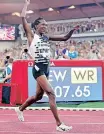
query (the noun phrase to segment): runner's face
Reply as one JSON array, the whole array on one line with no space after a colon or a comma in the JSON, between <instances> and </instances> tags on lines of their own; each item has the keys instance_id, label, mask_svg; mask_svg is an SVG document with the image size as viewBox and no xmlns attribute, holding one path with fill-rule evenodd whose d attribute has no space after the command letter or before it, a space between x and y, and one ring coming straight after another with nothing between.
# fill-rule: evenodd
<instances>
[{"instance_id":1,"label":"runner's face","mask_svg":"<svg viewBox=\"0 0 104 134\"><path fill-rule=\"evenodd\" d=\"M36 26L36 30L40 33L43 33L41 34L47 33L47 28L48 30L47 23L44 19L39 21L41 22Z\"/></svg>"}]
</instances>

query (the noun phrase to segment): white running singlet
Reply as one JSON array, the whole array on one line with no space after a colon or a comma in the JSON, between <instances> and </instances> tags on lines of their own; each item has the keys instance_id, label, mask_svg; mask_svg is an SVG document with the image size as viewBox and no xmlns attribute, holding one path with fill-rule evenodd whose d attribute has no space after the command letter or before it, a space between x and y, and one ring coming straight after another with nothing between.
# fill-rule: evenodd
<instances>
[{"instance_id":1,"label":"white running singlet","mask_svg":"<svg viewBox=\"0 0 104 134\"><path fill-rule=\"evenodd\" d=\"M49 63L50 57L50 49L49 38L48 40L47 36L42 35L44 36L40 36L35 33L34 36L34 38L29 48L29 52L35 61L35 63L43 63L44 64Z\"/></svg>"}]
</instances>

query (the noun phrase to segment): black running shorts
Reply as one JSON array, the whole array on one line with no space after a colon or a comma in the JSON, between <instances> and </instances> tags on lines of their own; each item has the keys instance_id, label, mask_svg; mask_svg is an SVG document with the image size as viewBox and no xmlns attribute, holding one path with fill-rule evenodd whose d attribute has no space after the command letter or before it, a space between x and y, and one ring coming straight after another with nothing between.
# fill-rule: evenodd
<instances>
[{"instance_id":1,"label":"black running shorts","mask_svg":"<svg viewBox=\"0 0 104 134\"><path fill-rule=\"evenodd\" d=\"M32 72L35 79L37 79L39 76L44 75L48 78L49 76L49 64L37 63L33 66Z\"/></svg>"}]
</instances>

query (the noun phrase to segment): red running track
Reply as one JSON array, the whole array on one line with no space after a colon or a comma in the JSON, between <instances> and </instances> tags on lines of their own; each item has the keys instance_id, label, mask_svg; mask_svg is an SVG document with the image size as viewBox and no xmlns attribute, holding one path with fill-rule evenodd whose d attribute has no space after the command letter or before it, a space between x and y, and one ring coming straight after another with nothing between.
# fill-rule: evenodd
<instances>
[{"instance_id":1,"label":"red running track","mask_svg":"<svg viewBox=\"0 0 104 134\"><path fill-rule=\"evenodd\" d=\"M73 127L73 129L71 131L63 133L64 132L58 132L54 129L56 128L55 121L50 110L38 110L34 111L32 110L28 111L24 111L25 122L22 122L18 121L15 111L11 110L0 110L0 134L104 134L104 112L102 111L59 111L59 114L61 119L65 124L74 126Z\"/></svg>"}]
</instances>

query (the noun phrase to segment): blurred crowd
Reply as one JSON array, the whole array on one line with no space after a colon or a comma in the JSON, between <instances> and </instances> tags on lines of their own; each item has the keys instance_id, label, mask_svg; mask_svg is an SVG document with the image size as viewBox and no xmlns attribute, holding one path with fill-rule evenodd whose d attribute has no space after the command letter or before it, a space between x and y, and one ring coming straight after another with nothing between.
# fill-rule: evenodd
<instances>
[{"instance_id":1,"label":"blurred crowd","mask_svg":"<svg viewBox=\"0 0 104 134\"><path fill-rule=\"evenodd\" d=\"M59 34L67 32L73 28L74 27L78 25L81 27L74 33L77 34L84 33L88 33L103 32L104 30L104 20L89 20L91 19L84 21L78 21L80 22L75 21L71 22L73 21L66 23L67 22L63 23L49 24L49 28L47 29L49 29L49 33L57 34L61 33Z\"/></svg>"},{"instance_id":2,"label":"blurred crowd","mask_svg":"<svg viewBox=\"0 0 104 134\"><path fill-rule=\"evenodd\" d=\"M99 59L104 60L104 41L102 40L95 40L95 42L93 44L89 41L81 41L83 42L72 41L64 43L60 42L60 43L56 45L55 56L52 58L58 59L62 59L75 60L75 59L79 60L83 59L83 60L87 59L92 60L97 60Z\"/></svg>"},{"instance_id":3,"label":"blurred crowd","mask_svg":"<svg viewBox=\"0 0 104 134\"><path fill-rule=\"evenodd\" d=\"M0 67L1 67L5 66L7 61L8 61L9 58L13 58L15 60L24 59L28 60L26 59L31 59L31 57L28 57L31 55L28 55L28 45L25 44L23 45L14 46L8 49L3 50L5 51L0 52Z\"/></svg>"},{"instance_id":4,"label":"blurred crowd","mask_svg":"<svg viewBox=\"0 0 104 134\"><path fill-rule=\"evenodd\" d=\"M85 59L94 60L99 59L104 60L104 40L95 40L92 45L92 42L90 41L79 41L71 40L67 42L58 42L51 45L51 59L66 59L70 60L79 59L77 60ZM23 60L27 60L32 59L32 58L28 51L28 44L27 46L26 44L21 46L21 45L17 47L13 47L13 48L7 50L7 48L4 52L0 52L0 66L4 66L2 65L6 63L5 62L8 58L8 56L13 58L15 60L21 59Z\"/></svg>"}]
</instances>

